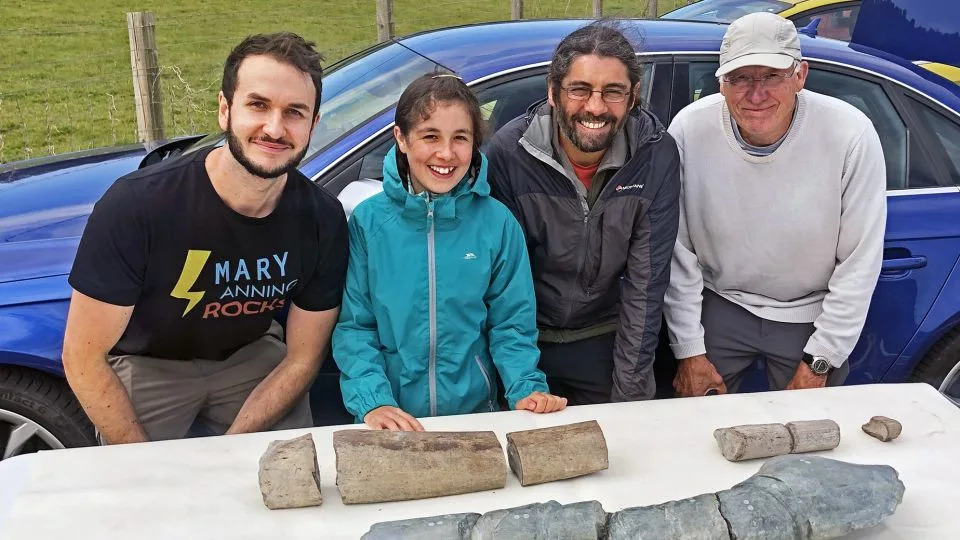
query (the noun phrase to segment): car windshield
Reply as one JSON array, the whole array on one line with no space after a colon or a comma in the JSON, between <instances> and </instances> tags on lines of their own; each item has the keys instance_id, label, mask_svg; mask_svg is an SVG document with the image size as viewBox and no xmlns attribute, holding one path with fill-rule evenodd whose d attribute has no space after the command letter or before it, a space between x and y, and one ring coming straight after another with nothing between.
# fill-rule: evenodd
<instances>
[{"instance_id":1,"label":"car windshield","mask_svg":"<svg viewBox=\"0 0 960 540\"><path fill-rule=\"evenodd\" d=\"M396 42L383 47L373 48L344 59L331 67L323 79L320 119L313 133L307 156L325 148L336 140L378 113L394 105L407 85L423 73L448 70ZM222 133L213 133L199 140L183 153L190 153L209 146L222 144L224 138Z\"/></svg>"},{"instance_id":2,"label":"car windshield","mask_svg":"<svg viewBox=\"0 0 960 540\"><path fill-rule=\"evenodd\" d=\"M778 13L790 7L790 3L777 0L702 0L693 4L685 6L665 14L660 18L667 19L718 22L729 23L746 14L763 11L774 13Z\"/></svg>"}]
</instances>

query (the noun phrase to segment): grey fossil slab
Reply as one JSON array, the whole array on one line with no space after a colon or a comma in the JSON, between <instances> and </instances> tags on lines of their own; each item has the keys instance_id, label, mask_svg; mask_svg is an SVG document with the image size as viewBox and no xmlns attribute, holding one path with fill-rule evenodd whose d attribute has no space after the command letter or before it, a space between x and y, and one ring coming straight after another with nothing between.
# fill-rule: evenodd
<instances>
[{"instance_id":1,"label":"grey fossil slab","mask_svg":"<svg viewBox=\"0 0 960 540\"><path fill-rule=\"evenodd\" d=\"M716 494L704 494L692 498L669 502L653 506L628 508L611 514L608 526L608 539L613 540L653 540L669 538L681 538L687 540L729 540L728 529L725 521L719 510Z\"/></svg>"},{"instance_id":2,"label":"grey fossil slab","mask_svg":"<svg viewBox=\"0 0 960 540\"><path fill-rule=\"evenodd\" d=\"M872 527L894 513L903 496L904 488L895 469L885 465L858 465L816 456L786 455L770 459L753 475L730 489L650 506L627 508L607 515L597 500L564 505L553 501L488 512L476 519L469 534L471 540L512 538L549 539L659 540L665 538L684 540L767 540L823 540L842 537L857 530ZM445 537L435 536L440 518L445 526L449 515L376 524L370 531L400 531L393 536L368 536L367 539L467 538L461 529Z\"/></svg>"},{"instance_id":3,"label":"grey fossil slab","mask_svg":"<svg viewBox=\"0 0 960 540\"><path fill-rule=\"evenodd\" d=\"M408 539L429 540L466 540L471 538L471 530L481 515L477 513L461 513L380 523L374 524L368 532L362 536L360 540L404 540Z\"/></svg>"},{"instance_id":4,"label":"grey fossil slab","mask_svg":"<svg viewBox=\"0 0 960 540\"><path fill-rule=\"evenodd\" d=\"M514 538L536 539L595 540L603 534L608 516L598 501L591 501L562 505L555 501L548 501L519 507L488 512L482 515L475 525L470 540L488 540Z\"/></svg>"},{"instance_id":5,"label":"grey fossil slab","mask_svg":"<svg viewBox=\"0 0 960 540\"><path fill-rule=\"evenodd\" d=\"M769 459L753 478L769 478L785 483L810 527L808 539L815 540L841 537L854 531L877 525L885 518L893 514L902 499L905 489L894 468L884 465L858 465L816 456L783 456Z\"/></svg>"}]
</instances>

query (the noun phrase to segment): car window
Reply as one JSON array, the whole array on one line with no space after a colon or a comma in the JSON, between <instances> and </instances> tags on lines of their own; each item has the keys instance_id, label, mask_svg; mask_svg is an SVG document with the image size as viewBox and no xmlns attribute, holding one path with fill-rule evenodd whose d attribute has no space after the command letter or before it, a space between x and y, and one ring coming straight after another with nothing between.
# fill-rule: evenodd
<instances>
[{"instance_id":1,"label":"car window","mask_svg":"<svg viewBox=\"0 0 960 540\"><path fill-rule=\"evenodd\" d=\"M820 22L817 28L817 36L846 41L850 41L860 9L860 5L848 5L844 7L833 8L791 18L797 27L805 27L815 18L820 18Z\"/></svg>"},{"instance_id":2,"label":"car window","mask_svg":"<svg viewBox=\"0 0 960 540\"><path fill-rule=\"evenodd\" d=\"M487 131L483 147L485 149L494 133L507 122L525 113L531 104L546 97L546 78L544 73L538 74L516 79L482 90L477 94ZM367 178L382 179L382 166L384 157L394 143L392 133L363 156L358 178Z\"/></svg>"},{"instance_id":3,"label":"car window","mask_svg":"<svg viewBox=\"0 0 960 540\"><path fill-rule=\"evenodd\" d=\"M874 123L883 147L887 170L887 189L902 189L906 187L907 165L907 128L887 95L879 84L846 74L811 67L805 88L815 92L835 97L853 105L866 114ZM688 70L689 77L686 82L687 88L686 93L687 97L691 102L719 91L719 85L714 73L718 66L718 62L690 62ZM683 106L673 108L677 110Z\"/></svg>"},{"instance_id":4,"label":"car window","mask_svg":"<svg viewBox=\"0 0 960 540\"><path fill-rule=\"evenodd\" d=\"M887 189L902 189L906 187L907 158L907 130L906 126L880 84L862 79L846 74L811 68L805 87L811 91L836 97L855 106L871 119L879 136L883 150L887 171Z\"/></svg>"},{"instance_id":5,"label":"car window","mask_svg":"<svg viewBox=\"0 0 960 540\"><path fill-rule=\"evenodd\" d=\"M449 71L430 60L398 44L391 44L386 46L365 51L336 63L323 77L322 96L319 121L313 132L306 156L313 155L380 112L392 106L397 102L402 91L415 79L425 73ZM190 153L209 146L223 144L224 138L222 133L214 133L200 140L183 153Z\"/></svg>"},{"instance_id":6,"label":"car window","mask_svg":"<svg viewBox=\"0 0 960 540\"><path fill-rule=\"evenodd\" d=\"M687 97L691 103L703 97L719 92L719 81L715 74L719 64L715 62L698 62L689 64L689 73Z\"/></svg>"},{"instance_id":7,"label":"car window","mask_svg":"<svg viewBox=\"0 0 960 540\"><path fill-rule=\"evenodd\" d=\"M447 71L424 57L400 45L394 45L375 50L364 57L364 61L352 61L330 73L324 80L323 97L320 109L320 120L313 133L307 155L311 155L324 148L349 131L365 122L378 113L396 104L402 92L412 81L425 73L437 71Z\"/></svg>"},{"instance_id":8,"label":"car window","mask_svg":"<svg viewBox=\"0 0 960 540\"><path fill-rule=\"evenodd\" d=\"M485 149L493 134L501 127L511 120L526 113L527 109L534 103L547 97L546 74L538 73L481 90L477 94L486 123L487 132L484 145Z\"/></svg>"},{"instance_id":9,"label":"car window","mask_svg":"<svg viewBox=\"0 0 960 540\"><path fill-rule=\"evenodd\" d=\"M793 2L789 2L777 0L702 0L689 5L685 6L665 14L660 18L669 19L720 22L729 23L747 14L761 11L773 13L778 13L793 6Z\"/></svg>"},{"instance_id":10,"label":"car window","mask_svg":"<svg viewBox=\"0 0 960 540\"><path fill-rule=\"evenodd\" d=\"M487 131L482 150L486 149L494 133L511 120L526 113L529 106L547 97L546 73L540 70L519 77L485 87L476 92ZM391 132L364 154L357 169L349 168L338 174L338 177L324 183L332 192L337 192L352 181L359 179L382 179L382 167L384 158L394 142ZM651 94L653 67L652 63L644 62L642 66L640 95L645 102L649 102ZM339 178L348 174L351 178Z\"/></svg>"},{"instance_id":11,"label":"car window","mask_svg":"<svg viewBox=\"0 0 960 540\"><path fill-rule=\"evenodd\" d=\"M942 161L948 172L951 185L960 185L960 124L928 106L910 98L908 101L921 120L929 129L933 136L931 143L934 148L929 149L933 155L946 155L946 160Z\"/></svg>"}]
</instances>

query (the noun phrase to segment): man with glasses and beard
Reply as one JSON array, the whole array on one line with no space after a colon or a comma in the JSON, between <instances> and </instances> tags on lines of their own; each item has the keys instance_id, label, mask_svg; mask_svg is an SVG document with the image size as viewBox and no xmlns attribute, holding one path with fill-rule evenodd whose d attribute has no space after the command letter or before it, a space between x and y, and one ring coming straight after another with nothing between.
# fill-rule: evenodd
<instances>
[{"instance_id":1,"label":"man with glasses and beard","mask_svg":"<svg viewBox=\"0 0 960 540\"><path fill-rule=\"evenodd\" d=\"M549 70L547 101L534 105L526 115L513 120L498 131L489 150L489 176L493 195L511 209L524 229L535 282L541 370L545 372L551 393L568 398L570 405L654 398L655 384L652 366L661 323L662 298L669 280L670 261L678 227L679 157L675 142L655 116L640 105L641 66L629 41L609 22L596 22L567 35L555 50Z\"/></svg>"},{"instance_id":2,"label":"man with glasses and beard","mask_svg":"<svg viewBox=\"0 0 960 540\"><path fill-rule=\"evenodd\" d=\"M803 89L808 72L794 23L772 13L755 13L731 23L720 46L720 93L705 97L682 109L668 129L677 140L684 169L680 227L665 311L672 349L679 363L674 385L680 397L737 391L748 368L762 356L770 389L800 389L842 384L849 370L847 359L859 338L881 267L886 211L886 172L880 138L868 117L846 102Z\"/></svg>"},{"instance_id":3,"label":"man with glasses and beard","mask_svg":"<svg viewBox=\"0 0 960 540\"><path fill-rule=\"evenodd\" d=\"M194 152L118 178L95 206L82 237L69 281L73 291L64 340L63 359L67 380L105 444L181 438L190 431L217 434L306 427L313 425L307 391L317 373L339 310L348 256L346 224L340 203L297 171L319 116L322 68L313 44L292 33L249 36L232 51L225 63L218 117L227 137L227 146ZM287 309L286 335L275 317Z\"/></svg>"}]
</instances>

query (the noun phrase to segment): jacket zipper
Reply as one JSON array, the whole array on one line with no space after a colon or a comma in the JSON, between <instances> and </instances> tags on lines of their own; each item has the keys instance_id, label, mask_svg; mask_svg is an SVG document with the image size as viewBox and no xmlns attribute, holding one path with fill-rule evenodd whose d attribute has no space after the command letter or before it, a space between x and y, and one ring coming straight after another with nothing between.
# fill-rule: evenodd
<instances>
[{"instance_id":1,"label":"jacket zipper","mask_svg":"<svg viewBox=\"0 0 960 540\"><path fill-rule=\"evenodd\" d=\"M437 338L436 301L435 241L433 200L427 200L427 216L428 226L427 239L429 283L429 365L428 369L430 410L431 416L437 416L436 353Z\"/></svg>"},{"instance_id":2,"label":"jacket zipper","mask_svg":"<svg viewBox=\"0 0 960 540\"><path fill-rule=\"evenodd\" d=\"M488 405L491 411L495 411L493 400L491 396L492 392L492 384L489 376L487 372L480 359L479 355L475 355L475 360L477 364L480 369L485 381L487 387L487 391Z\"/></svg>"},{"instance_id":3,"label":"jacket zipper","mask_svg":"<svg viewBox=\"0 0 960 540\"><path fill-rule=\"evenodd\" d=\"M579 192L562 167L554 160L547 161L533 152L523 144L521 144L525 152L544 163L559 174L567 183L581 202L582 218L583 244L585 244L589 226L590 216L594 209L588 206L585 199L579 196ZM582 275L586 263L587 253L585 247L581 245L582 253L577 273L578 280L588 295L592 293L591 288L583 284ZM637 146L634 152L638 152L649 144L658 142L662 139L663 131L655 130L653 134ZM594 207L600 202L609 191L609 186L617 175L621 173L622 168L610 176L595 200ZM563 318L568 319L573 309L572 303L568 303ZM535 115L532 110L527 113L528 126L531 118ZM595 276L592 281L597 281Z\"/></svg>"},{"instance_id":4,"label":"jacket zipper","mask_svg":"<svg viewBox=\"0 0 960 540\"><path fill-rule=\"evenodd\" d=\"M610 185L615 183L614 180L620 174L620 170L618 170L610 176L598 195L593 207L584 212L582 221L583 225L583 245L584 247L577 275L580 279L581 285L588 296L592 294L592 286L596 280L597 275L599 275L599 267L593 278L585 282L583 274L586 268L586 261L589 254L586 249L589 232L589 222L591 217L601 201L609 197L603 197L610 192ZM656 132L640 145L635 151L639 151L652 142L657 142L663 136L658 132ZM602 221L600 222L601 231L598 234L598 241L602 243ZM602 259L598 262L598 266L602 264Z\"/></svg>"}]
</instances>

